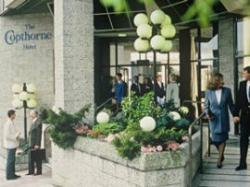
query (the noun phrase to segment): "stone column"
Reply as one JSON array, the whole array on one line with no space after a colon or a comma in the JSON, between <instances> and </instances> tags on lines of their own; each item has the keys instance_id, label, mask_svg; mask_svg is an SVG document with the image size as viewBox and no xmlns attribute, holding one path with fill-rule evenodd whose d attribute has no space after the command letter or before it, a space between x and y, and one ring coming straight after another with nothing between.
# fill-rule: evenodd
<instances>
[{"instance_id":1,"label":"stone column","mask_svg":"<svg viewBox=\"0 0 250 187\"><path fill-rule=\"evenodd\" d=\"M90 117L93 121L94 113L93 111L94 105L94 43L93 38L94 34L93 11L93 0L54 0L55 12L54 22L55 42L55 105L64 109L69 112L75 112L77 111L86 104L92 104L92 111Z\"/></svg>"},{"instance_id":2,"label":"stone column","mask_svg":"<svg viewBox=\"0 0 250 187\"><path fill-rule=\"evenodd\" d=\"M219 69L220 71L224 76L225 85L231 88L233 93L234 89L234 85L237 84L234 79L235 64L234 61L234 34L234 25L233 18L228 18L230 19L224 19L219 21L218 43L219 55Z\"/></svg>"},{"instance_id":3,"label":"stone column","mask_svg":"<svg viewBox=\"0 0 250 187\"><path fill-rule=\"evenodd\" d=\"M219 68L220 72L224 75L225 86L230 87L234 96L234 92L237 88L237 82L235 82L235 70L237 73L237 68L235 65L235 57L234 59L235 51L234 35L235 33L234 26L234 22L233 18L227 18L229 19L224 19L219 21L218 41L219 59ZM232 120L230 120L231 122L230 127L231 125L231 132L232 134L234 130L236 134L238 132L237 127L235 130L233 125Z\"/></svg>"}]
</instances>

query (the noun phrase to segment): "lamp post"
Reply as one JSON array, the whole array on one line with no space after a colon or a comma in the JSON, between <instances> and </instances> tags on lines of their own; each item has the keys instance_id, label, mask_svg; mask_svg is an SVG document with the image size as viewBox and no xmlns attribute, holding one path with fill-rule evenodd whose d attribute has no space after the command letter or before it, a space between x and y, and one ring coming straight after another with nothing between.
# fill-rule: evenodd
<instances>
[{"instance_id":1,"label":"lamp post","mask_svg":"<svg viewBox=\"0 0 250 187\"><path fill-rule=\"evenodd\" d=\"M153 11L149 18L146 14L142 13L137 14L134 18L134 24L136 25L138 38L135 40L134 45L135 50L141 53L145 52L145 53L151 50L153 50L153 76L155 80L157 72L156 65L157 58L156 60L156 58L157 52L161 52L164 53L168 52L172 49L173 45L171 39L175 36L176 32L176 31L175 27L171 24L171 18L161 10L157 10ZM154 92L155 90L155 85L154 87Z\"/></svg>"},{"instance_id":2,"label":"lamp post","mask_svg":"<svg viewBox=\"0 0 250 187\"><path fill-rule=\"evenodd\" d=\"M24 109L24 138L26 143L28 142L27 139L27 109L32 109L36 107L37 106L36 95L35 97L36 88L33 84L29 84L23 83L23 85L15 84L12 87L12 91L14 95L14 100L13 98L12 104L15 109Z\"/></svg>"}]
</instances>

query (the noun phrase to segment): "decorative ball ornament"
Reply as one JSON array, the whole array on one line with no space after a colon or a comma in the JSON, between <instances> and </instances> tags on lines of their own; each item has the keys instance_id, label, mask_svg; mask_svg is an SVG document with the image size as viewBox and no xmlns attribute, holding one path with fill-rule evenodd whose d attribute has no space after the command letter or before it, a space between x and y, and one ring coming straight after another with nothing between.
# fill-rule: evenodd
<instances>
[{"instance_id":1,"label":"decorative ball ornament","mask_svg":"<svg viewBox=\"0 0 250 187\"><path fill-rule=\"evenodd\" d=\"M28 100L28 93L26 91L22 91L19 95L19 99L22 101L24 101Z\"/></svg>"},{"instance_id":2,"label":"decorative ball ornament","mask_svg":"<svg viewBox=\"0 0 250 187\"><path fill-rule=\"evenodd\" d=\"M143 117L140 121L140 127L141 127L143 131L148 132L150 132L154 130L156 126L156 122L155 122L154 118L153 118L149 116L145 116L147 117Z\"/></svg>"},{"instance_id":3,"label":"decorative ball ornament","mask_svg":"<svg viewBox=\"0 0 250 187\"><path fill-rule=\"evenodd\" d=\"M181 115L177 112L174 111L169 113L169 117L175 121L180 120L181 119Z\"/></svg>"},{"instance_id":4,"label":"decorative ball ornament","mask_svg":"<svg viewBox=\"0 0 250 187\"><path fill-rule=\"evenodd\" d=\"M28 108L35 108L37 105L37 101L33 99L31 99L27 101L27 104Z\"/></svg>"},{"instance_id":5,"label":"decorative ball ornament","mask_svg":"<svg viewBox=\"0 0 250 187\"><path fill-rule=\"evenodd\" d=\"M183 114L188 114L189 113L189 109L187 107L183 106L179 108L179 111Z\"/></svg>"},{"instance_id":6,"label":"decorative ball ornament","mask_svg":"<svg viewBox=\"0 0 250 187\"><path fill-rule=\"evenodd\" d=\"M173 38L176 34L176 30L174 26L172 25L164 25L166 26L162 27L161 31L161 35L165 37L166 38Z\"/></svg>"},{"instance_id":7,"label":"decorative ball ornament","mask_svg":"<svg viewBox=\"0 0 250 187\"><path fill-rule=\"evenodd\" d=\"M148 24L149 22L149 20L146 14L142 13L137 14L134 18L134 23L137 27L141 25L142 24Z\"/></svg>"},{"instance_id":8,"label":"decorative ball ornament","mask_svg":"<svg viewBox=\"0 0 250 187\"><path fill-rule=\"evenodd\" d=\"M172 49L173 45L172 41L170 40L165 40L164 46L163 47L161 51L162 52L168 52Z\"/></svg>"},{"instance_id":9,"label":"decorative ball ornament","mask_svg":"<svg viewBox=\"0 0 250 187\"><path fill-rule=\"evenodd\" d=\"M96 120L99 124L106 123L108 123L110 118L109 114L105 112L99 112L97 115Z\"/></svg>"},{"instance_id":10,"label":"decorative ball ornament","mask_svg":"<svg viewBox=\"0 0 250 187\"><path fill-rule=\"evenodd\" d=\"M22 87L18 84L14 84L12 87L12 92L15 93L20 93L22 91Z\"/></svg>"},{"instance_id":11,"label":"decorative ball ornament","mask_svg":"<svg viewBox=\"0 0 250 187\"><path fill-rule=\"evenodd\" d=\"M27 92L32 93L36 92L36 88L34 84L28 84L27 87Z\"/></svg>"},{"instance_id":12,"label":"decorative ball ornament","mask_svg":"<svg viewBox=\"0 0 250 187\"><path fill-rule=\"evenodd\" d=\"M165 18L161 25L162 27L166 25L170 25L172 22L171 18L169 18L171 17L166 14L165 15Z\"/></svg>"},{"instance_id":13,"label":"decorative ball ornament","mask_svg":"<svg viewBox=\"0 0 250 187\"><path fill-rule=\"evenodd\" d=\"M12 102L12 106L17 109L20 108L24 107L23 106L23 102L19 99L14 99Z\"/></svg>"},{"instance_id":14,"label":"decorative ball ornament","mask_svg":"<svg viewBox=\"0 0 250 187\"><path fill-rule=\"evenodd\" d=\"M36 99L36 95L32 93L28 93L28 100L31 99Z\"/></svg>"},{"instance_id":15,"label":"decorative ball ornament","mask_svg":"<svg viewBox=\"0 0 250 187\"><path fill-rule=\"evenodd\" d=\"M151 20L153 24L162 24L164 22L165 18L165 13L161 10L157 10L153 11L150 17Z\"/></svg>"},{"instance_id":16,"label":"decorative ball ornament","mask_svg":"<svg viewBox=\"0 0 250 187\"><path fill-rule=\"evenodd\" d=\"M147 39L151 37L152 35L152 27L150 25L146 24L142 24L138 26L137 31L137 35L141 38L147 38Z\"/></svg>"},{"instance_id":17,"label":"decorative ball ornament","mask_svg":"<svg viewBox=\"0 0 250 187\"><path fill-rule=\"evenodd\" d=\"M149 50L150 48L149 41L148 40L144 40L140 38L139 38L135 40L134 45L135 50L141 52L145 52Z\"/></svg>"},{"instance_id":18,"label":"decorative ball ornament","mask_svg":"<svg viewBox=\"0 0 250 187\"><path fill-rule=\"evenodd\" d=\"M162 36L160 35L156 35L151 39L150 43L153 49L156 50L162 50L164 46L165 42L165 38Z\"/></svg>"}]
</instances>

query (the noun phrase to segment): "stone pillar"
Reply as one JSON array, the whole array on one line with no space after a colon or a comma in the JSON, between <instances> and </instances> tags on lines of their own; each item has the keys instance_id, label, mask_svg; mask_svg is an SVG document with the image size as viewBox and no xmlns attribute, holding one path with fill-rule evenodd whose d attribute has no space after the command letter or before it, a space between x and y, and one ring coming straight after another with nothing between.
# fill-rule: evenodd
<instances>
[{"instance_id":1,"label":"stone pillar","mask_svg":"<svg viewBox=\"0 0 250 187\"><path fill-rule=\"evenodd\" d=\"M234 25L233 18L228 18L230 19L224 19L219 21L218 41L219 57L219 69L220 71L224 76L225 85L231 88L233 93L234 89L234 85L238 83L235 82L234 75L235 68L234 57L235 52L234 49Z\"/></svg>"},{"instance_id":2,"label":"stone pillar","mask_svg":"<svg viewBox=\"0 0 250 187\"><path fill-rule=\"evenodd\" d=\"M55 12L54 22L55 42L55 105L64 109L69 112L76 112L86 104L92 104L92 111L90 117L93 121L94 113L94 54L94 34L93 11L93 0L54 0Z\"/></svg>"},{"instance_id":3,"label":"stone pillar","mask_svg":"<svg viewBox=\"0 0 250 187\"><path fill-rule=\"evenodd\" d=\"M220 72L224 75L225 86L231 88L232 92L233 96L234 95L234 91L237 90L237 83L235 77L235 70L237 73L237 68L235 64L235 59L234 57L235 53L235 49L234 34L235 36L234 22L233 18L227 18L229 19L224 19L219 21L218 41L219 59L219 68ZM234 130L236 134L237 132L237 126L235 126L235 129L231 119L230 121L231 121L230 127L231 125L231 132L232 134Z\"/></svg>"}]
</instances>

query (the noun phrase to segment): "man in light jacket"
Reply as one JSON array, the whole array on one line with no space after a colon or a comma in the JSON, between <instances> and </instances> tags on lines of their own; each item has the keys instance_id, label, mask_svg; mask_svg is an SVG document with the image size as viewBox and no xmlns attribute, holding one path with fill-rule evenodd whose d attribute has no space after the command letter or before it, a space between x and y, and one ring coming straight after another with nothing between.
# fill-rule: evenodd
<instances>
[{"instance_id":1,"label":"man in light jacket","mask_svg":"<svg viewBox=\"0 0 250 187\"><path fill-rule=\"evenodd\" d=\"M3 140L4 146L7 150L7 160L6 175L6 179L9 180L13 180L18 178L21 176L16 175L15 172L15 162L16 150L19 145L20 134L21 134L18 130L16 125L14 124L14 120L16 116L15 111L13 110L9 110L7 114L8 116L7 122L4 125L4 142Z\"/></svg>"}]
</instances>

